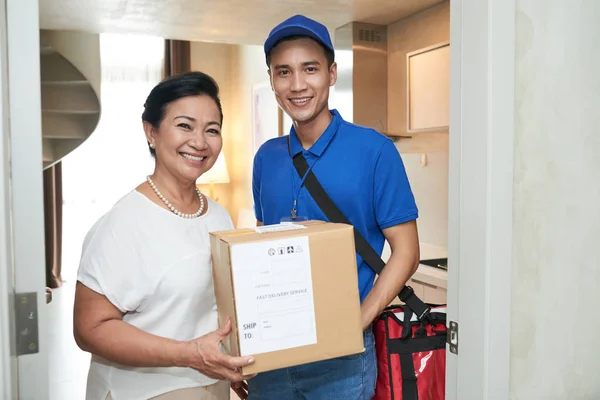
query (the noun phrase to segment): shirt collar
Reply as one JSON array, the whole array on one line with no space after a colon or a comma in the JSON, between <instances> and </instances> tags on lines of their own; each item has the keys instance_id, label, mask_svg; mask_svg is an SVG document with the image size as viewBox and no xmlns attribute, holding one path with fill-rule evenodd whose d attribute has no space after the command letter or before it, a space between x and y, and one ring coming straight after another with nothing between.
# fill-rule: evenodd
<instances>
[{"instance_id":1,"label":"shirt collar","mask_svg":"<svg viewBox=\"0 0 600 400\"><path fill-rule=\"evenodd\" d=\"M308 150L310 152L315 156L320 157L327 147L337 132L339 126L342 121L342 119L338 111L334 109L330 110L333 118L327 128L319 138ZM304 150L296 134L294 126L291 127L290 134L290 149L292 157Z\"/></svg>"}]
</instances>

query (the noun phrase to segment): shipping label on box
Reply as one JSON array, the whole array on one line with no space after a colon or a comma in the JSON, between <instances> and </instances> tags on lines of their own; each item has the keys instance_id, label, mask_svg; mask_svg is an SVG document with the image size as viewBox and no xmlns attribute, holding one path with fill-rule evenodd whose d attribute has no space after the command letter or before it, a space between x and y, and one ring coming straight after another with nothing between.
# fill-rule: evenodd
<instances>
[{"instance_id":1,"label":"shipping label on box","mask_svg":"<svg viewBox=\"0 0 600 400\"><path fill-rule=\"evenodd\" d=\"M231 258L234 292L237 304L237 317L240 330L239 342L241 355L259 354L314 344L317 342L309 241L306 236L259 242L238 244L231 247Z\"/></svg>"}]
</instances>

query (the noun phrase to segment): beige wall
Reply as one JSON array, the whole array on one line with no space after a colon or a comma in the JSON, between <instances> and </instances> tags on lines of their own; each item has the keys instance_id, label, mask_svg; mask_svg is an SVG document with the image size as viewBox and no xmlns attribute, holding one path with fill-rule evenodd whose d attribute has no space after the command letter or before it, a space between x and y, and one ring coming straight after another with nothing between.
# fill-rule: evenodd
<instances>
[{"instance_id":1,"label":"beige wall","mask_svg":"<svg viewBox=\"0 0 600 400\"><path fill-rule=\"evenodd\" d=\"M450 17L449 2L445 2L388 26L388 131L406 134L406 54L416 50L449 40ZM402 156L419 209L420 218L418 222L420 241L447 248L448 210L448 152L444 151L428 153L426 167L421 164L422 154L403 153ZM397 147L401 150L401 143Z\"/></svg>"},{"instance_id":2,"label":"beige wall","mask_svg":"<svg viewBox=\"0 0 600 400\"><path fill-rule=\"evenodd\" d=\"M230 179L232 174L231 166L232 152L234 147L233 134L234 119L232 113L232 96L235 91L232 82L233 77L231 60L237 46L222 44L198 42L192 42L190 50L191 52L191 69L201 71L206 73L213 77L218 83L220 90L220 96L223 110L224 118L222 130L223 142L223 151L226 157ZM230 210L232 201L231 190L231 184L215 184L215 196L224 207ZM200 185L200 189L207 195L209 194L209 189L208 185Z\"/></svg>"},{"instance_id":3,"label":"beige wall","mask_svg":"<svg viewBox=\"0 0 600 400\"><path fill-rule=\"evenodd\" d=\"M268 81L267 69L262 46L237 46L232 62L234 71L236 71L233 81L236 92L233 98L234 130L232 137L236 142L233 150L232 167L234 172L231 213L237 223L238 211L245 209L253 209L253 202L251 184L253 158L251 100L252 87L256 84Z\"/></svg>"},{"instance_id":4,"label":"beige wall","mask_svg":"<svg viewBox=\"0 0 600 400\"><path fill-rule=\"evenodd\" d=\"M446 248L448 243L448 152L443 153L433 153L427 154L426 166L421 166L421 154L402 154L403 159L407 173L419 210L419 218L417 222L419 231L419 238L421 243L427 243Z\"/></svg>"},{"instance_id":5,"label":"beige wall","mask_svg":"<svg viewBox=\"0 0 600 400\"><path fill-rule=\"evenodd\" d=\"M600 92L598 43L600 2L553 2L550 9L547 3L531 0L516 0L515 151L513 222L513 258L510 373L511 400L543 399L600 399L600 356L597 335L600 325L597 308L600 300L600 264L598 260L598 245L600 241L600 136L598 130L600 123Z\"/></svg>"},{"instance_id":6,"label":"beige wall","mask_svg":"<svg viewBox=\"0 0 600 400\"><path fill-rule=\"evenodd\" d=\"M199 70L207 73L215 79L220 87L224 118L222 134L224 143L223 151L225 152L230 180L230 184L221 184L215 185L215 193L221 203L229 212L236 225L240 209L252 209L253 203L251 188L251 178L253 154L252 149L252 134L251 93L253 85L268 80L264 58L261 46L243 46L224 44L197 42L191 42L191 66L193 70ZM201 190L208 194L209 188L201 184Z\"/></svg>"}]
</instances>

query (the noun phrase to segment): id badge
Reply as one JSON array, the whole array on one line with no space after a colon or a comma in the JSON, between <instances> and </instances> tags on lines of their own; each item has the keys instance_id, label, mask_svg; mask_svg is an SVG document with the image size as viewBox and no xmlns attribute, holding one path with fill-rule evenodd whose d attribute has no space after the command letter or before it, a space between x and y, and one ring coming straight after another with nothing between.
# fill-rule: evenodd
<instances>
[{"instance_id":1,"label":"id badge","mask_svg":"<svg viewBox=\"0 0 600 400\"><path fill-rule=\"evenodd\" d=\"M308 221L308 217L298 216L297 213L297 202L298 201L294 200L293 207L290 212L290 216L283 217L280 219L280 223L291 223L295 222Z\"/></svg>"},{"instance_id":2,"label":"id badge","mask_svg":"<svg viewBox=\"0 0 600 400\"><path fill-rule=\"evenodd\" d=\"M293 217L291 216L287 216L282 218L281 217L280 223L292 223L297 222L308 221L308 218L303 216L297 216Z\"/></svg>"}]
</instances>

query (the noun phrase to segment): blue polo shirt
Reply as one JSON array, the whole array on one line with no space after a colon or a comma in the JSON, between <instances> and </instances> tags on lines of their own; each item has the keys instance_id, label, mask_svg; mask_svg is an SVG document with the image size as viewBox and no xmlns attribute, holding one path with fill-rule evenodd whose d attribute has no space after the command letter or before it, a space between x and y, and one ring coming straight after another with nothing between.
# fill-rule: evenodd
<instances>
[{"instance_id":1,"label":"blue polo shirt","mask_svg":"<svg viewBox=\"0 0 600 400\"><path fill-rule=\"evenodd\" d=\"M262 145L255 156L253 168L253 193L256 219L267 225L280 223L282 217L289 217L296 199L297 215L309 219L328 220L307 191L292 162L292 157L301 152L324 189L334 202L377 252L381 255L385 241L383 229L417 219L418 211L400 155L392 141L375 130L345 122L336 110L331 110L333 118L325 133L307 150L303 150L293 126L289 135L271 139ZM358 278L361 303L372 288L375 274L357 253Z\"/></svg>"}]
</instances>

